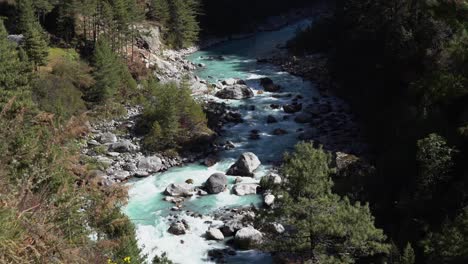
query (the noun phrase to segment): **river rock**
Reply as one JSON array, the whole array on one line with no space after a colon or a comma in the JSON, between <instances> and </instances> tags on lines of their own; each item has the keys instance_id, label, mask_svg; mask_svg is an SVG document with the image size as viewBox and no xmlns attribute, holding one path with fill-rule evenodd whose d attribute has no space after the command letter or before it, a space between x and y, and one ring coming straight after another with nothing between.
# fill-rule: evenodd
<instances>
[{"instance_id":1,"label":"river rock","mask_svg":"<svg viewBox=\"0 0 468 264\"><path fill-rule=\"evenodd\" d=\"M229 169L227 172L227 175L244 176L251 176L251 178L254 174L253 173L261 164L260 160L258 158L254 153L250 152L244 152L238 159Z\"/></svg>"},{"instance_id":2,"label":"river rock","mask_svg":"<svg viewBox=\"0 0 468 264\"><path fill-rule=\"evenodd\" d=\"M240 219L233 219L235 220L231 220L227 221L221 229L221 231L225 237L233 236L237 231L244 227Z\"/></svg>"},{"instance_id":3,"label":"river rock","mask_svg":"<svg viewBox=\"0 0 468 264\"><path fill-rule=\"evenodd\" d=\"M280 128L277 128L273 130L272 134L275 135L284 135L289 133L285 130Z\"/></svg>"},{"instance_id":4,"label":"river rock","mask_svg":"<svg viewBox=\"0 0 468 264\"><path fill-rule=\"evenodd\" d=\"M163 169L164 165L163 167L162 161L159 157L155 156L152 156L148 157L143 157L138 161L138 165L137 166L139 171L147 171L151 173L154 172L158 172Z\"/></svg>"},{"instance_id":5,"label":"river rock","mask_svg":"<svg viewBox=\"0 0 468 264\"><path fill-rule=\"evenodd\" d=\"M260 135L258 130L252 130L251 132L250 130L249 139L254 140L258 140L260 139Z\"/></svg>"},{"instance_id":6,"label":"river rock","mask_svg":"<svg viewBox=\"0 0 468 264\"><path fill-rule=\"evenodd\" d=\"M265 121L269 124L273 123L277 123L278 122L276 118L274 116L270 115L266 118L268 119Z\"/></svg>"},{"instance_id":7,"label":"river rock","mask_svg":"<svg viewBox=\"0 0 468 264\"><path fill-rule=\"evenodd\" d=\"M216 164L219 160L219 158L215 155L210 155L208 156L204 159L203 164L208 167L210 167Z\"/></svg>"},{"instance_id":8,"label":"river rock","mask_svg":"<svg viewBox=\"0 0 468 264\"><path fill-rule=\"evenodd\" d=\"M265 91L270 92L279 92L281 90L281 86L275 84L271 84L269 85L265 85L264 87Z\"/></svg>"},{"instance_id":9,"label":"river rock","mask_svg":"<svg viewBox=\"0 0 468 264\"><path fill-rule=\"evenodd\" d=\"M215 228L209 228L206 233L206 236L208 240L224 240L224 236L222 232L219 229Z\"/></svg>"},{"instance_id":10,"label":"river rock","mask_svg":"<svg viewBox=\"0 0 468 264\"><path fill-rule=\"evenodd\" d=\"M206 190L209 194L217 194L222 192L226 189L228 180L225 174L221 173L213 173L207 180L204 185Z\"/></svg>"},{"instance_id":11,"label":"river rock","mask_svg":"<svg viewBox=\"0 0 468 264\"><path fill-rule=\"evenodd\" d=\"M267 232L279 234L283 233L285 230L284 226L282 224L278 223L268 223L263 230Z\"/></svg>"},{"instance_id":12,"label":"river rock","mask_svg":"<svg viewBox=\"0 0 468 264\"><path fill-rule=\"evenodd\" d=\"M128 171L120 170L113 173L114 178L115 178L122 181L130 177L130 173Z\"/></svg>"},{"instance_id":13,"label":"river rock","mask_svg":"<svg viewBox=\"0 0 468 264\"><path fill-rule=\"evenodd\" d=\"M99 140L102 144L110 144L115 143L117 142L117 138L115 134L108 132L107 132L100 135Z\"/></svg>"},{"instance_id":14,"label":"river rock","mask_svg":"<svg viewBox=\"0 0 468 264\"><path fill-rule=\"evenodd\" d=\"M169 233L176 235L181 235L186 234L186 226L181 222L175 222L171 224L168 230Z\"/></svg>"},{"instance_id":15,"label":"river rock","mask_svg":"<svg viewBox=\"0 0 468 264\"><path fill-rule=\"evenodd\" d=\"M224 80L221 83L226 86L230 86L238 84L245 85L245 81L241 80L242 79L229 78Z\"/></svg>"},{"instance_id":16,"label":"river rock","mask_svg":"<svg viewBox=\"0 0 468 264\"><path fill-rule=\"evenodd\" d=\"M289 113L294 113L298 112L302 110L302 104L286 104L288 105L283 105L283 108L284 112Z\"/></svg>"},{"instance_id":17,"label":"river rock","mask_svg":"<svg viewBox=\"0 0 468 264\"><path fill-rule=\"evenodd\" d=\"M268 206L272 206L274 202L275 198L275 196L271 194L268 194L264 196L264 204Z\"/></svg>"},{"instance_id":18,"label":"river rock","mask_svg":"<svg viewBox=\"0 0 468 264\"><path fill-rule=\"evenodd\" d=\"M282 180L281 176L275 173L270 173L269 175L265 176L264 177L265 181L270 185L274 185L281 184Z\"/></svg>"},{"instance_id":19,"label":"river rock","mask_svg":"<svg viewBox=\"0 0 468 264\"><path fill-rule=\"evenodd\" d=\"M165 190L165 194L170 196L177 197L185 197L192 196L194 191L193 186L186 183L171 183Z\"/></svg>"},{"instance_id":20,"label":"river rock","mask_svg":"<svg viewBox=\"0 0 468 264\"><path fill-rule=\"evenodd\" d=\"M264 77L260 79L260 85L263 86L274 84L273 80L267 77Z\"/></svg>"},{"instance_id":21,"label":"river rock","mask_svg":"<svg viewBox=\"0 0 468 264\"><path fill-rule=\"evenodd\" d=\"M252 227L245 227L236 232L234 239L234 241L235 245L241 249L250 249L258 245L262 242L263 236L261 232Z\"/></svg>"},{"instance_id":22,"label":"river rock","mask_svg":"<svg viewBox=\"0 0 468 264\"><path fill-rule=\"evenodd\" d=\"M144 178L149 176L150 174L149 172L145 171L135 171L134 176L138 178Z\"/></svg>"},{"instance_id":23,"label":"river rock","mask_svg":"<svg viewBox=\"0 0 468 264\"><path fill-rule=\"evenodd\" d=\"M109 151L120 152L120 153L131 152L135 151L137 148L131 141L127 140L122 140L124 141L114 143L110 145L109 150Z\"/></svg>"},{"instance_id":24,"label":"river rock","mask_svg":"<svg viewBox=\"0 0 468 264\"><path fill-rule=\"evenodd\" d=\"M241 85L237 84L235 85L226 87L216 93L216 96L222 99L234 99L238 100L253 97L254 95L253 91L248 87L245 85Z\"/></svg>"},{"instance_id":25,"label":"river rock","mask_svg":"<svg viewBox=\"0 0 468 264\"><path fill-rule=\"evenodd\" d=\"M235 184L233 188L233 192L237 195L241 196L255 194L257 193L257 190L260 186L258 184L252 183L238 183L240 184Z\"/></svg>"}]
</instances>

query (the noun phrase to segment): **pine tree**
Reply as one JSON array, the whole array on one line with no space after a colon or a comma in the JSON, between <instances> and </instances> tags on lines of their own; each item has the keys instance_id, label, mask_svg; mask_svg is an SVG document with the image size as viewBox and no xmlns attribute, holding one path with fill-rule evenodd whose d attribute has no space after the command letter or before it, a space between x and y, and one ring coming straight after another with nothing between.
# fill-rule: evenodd
<instances>
[{"instance_id":1,"label":"pine tree","mask_svg":"<svg viewBox=\"0 0 468 264\"><path fill-rule=\"evenodd\" d=\"M103 102L109 99L115 94L120 83L120 64L119 59L116 54L112 50L108 41L104 38L99 38L96 44L94 55L94 62L95 68L94 75L96 82L94 86L91 90L89 96L91 100L98 102Z\"/></svg>"},{"instance_id":2,"label":"pine tree","mask_svg":"<svg viewBox=\"0 0 468 264\"><path fill-rule=\"evenodd\" d=\"M200 30L199 25L197 20L197 16L199 7L199 3L195 0L174 0L169 2L169 14L170 18L167 23L166 40L169 45L175 48L183 48L188 47L194 43L198 39L198 35Z\"/></svg>"},{"instance_id":3,"label":"pine tree","mask_svg":"<svg viewBox=\"0 0 468 264\"><path fill-rule=\"evenodd\" d=\"M45 34L42 29L38 22L34 22L34 24L29 26L25 33L25 44L24 48L29 58L33 64L35 69L37 70L38 66L42 66L46 64L48 55L48 44L46 39Z\"/></svg>"},{"instance_id":4,"label":"pine tree","mask_svg":"<svg viewBox=\"0 0 468 264\"><path fill-rule=\"evenodd\" d=\"M17 31L24 34L29 28L32 25L36 22L36 17L34 12L34 8L32 2L32 0L18 0L17 4L18 14L18 18Z\"/></svg>"},{"instance_id":5,"label":"pine tree","mask_svg":"<svg viewBox=\"0 0 468 264\"><path fill-rule=\"evenodd\" d=\"M3 23L0 19L0 112L4 111L4 108L12 99L9 111L11 113L15 113L22 108L27 107L31 107L32 103L29 84L29 75L27 63L21 61L13 43L7 40L7 33Z\"/></svg>"},{"instance_id":6,"label":"pine tree","mask_svg":"<svg viewBox=\"0 0 468 264\"><path fill-rule=\"evenodd\" d=\"M341 198L337 195L332 193L331 189L333 184L330 178L331 169L329 168L330 156L321 149L315 149L311 143L300 143L296 146L294 154L287 154L281 171L285 178L285 182L279 187L277 205L274 210L275 219L293 228L280 234L272 234L270 238L265 239L267 247L278 252L293 252L303 257L303 261L309 261L321 263L354 263L356 258L384 253L389 250L389 246L384 242L386 238L382 231L374 226L374 220L368 205L353 204L346 198Z\"/></svg>"},{"instance_id":7,"label":"pine tree","mask_svg":"<svg viewBox=\"0 0 468 264\"><path fill-rule=\"evenodd\" d=\"M413 249L410 243L408 242L403 252L403 254L401 258L401 264L415 264L415 254Z\"/></svg>"},{"instance_id":8,"label":"pine tree","mask_svg":"<svg viewBox=\"0 0 468 264\"><path fill-rule=\"evenodd\" d=\"M150 5L150 7L148 15L150 19L156 20L160 22L163 27L167 28L169 23L170 17L170 4L168 0L151 0Z\"/></svg>"}]
</instances>

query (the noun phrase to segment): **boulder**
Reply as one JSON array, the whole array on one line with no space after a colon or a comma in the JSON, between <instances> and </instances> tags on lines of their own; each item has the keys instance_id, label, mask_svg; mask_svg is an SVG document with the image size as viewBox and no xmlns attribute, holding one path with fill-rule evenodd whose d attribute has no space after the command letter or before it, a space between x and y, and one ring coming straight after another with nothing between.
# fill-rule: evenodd
<instances>
[{"instance_id":1,"label":"boulder","mask_svg":"<svg viewBox=\"0 0 468 264\"><path fill-rule=\"evenodd\" d=\"M206 236L208 240L216 240L221 241L219 240L224 240L224 236L222 232L219 229L215 228L209 228L206 233Z\"/></svg>"},{"instance_id":2,"label":"boulder","mask_svg":"<svg viewBox=\"0 0 468 264\"><path fill-rule=\"evenodd\" d=\"M275 173L270 173L269 175L265 176L264 177L266 182L270 185L274 185L281 184L282 180L281 176Z\"/></svg>"},{"instance_id":3,"label":"boulder","mask_svg":"<svg viewBox=\"0 0 468 264\"><path fill-rule=\"evenodd\" d=\"M253 173L261 164L260 160L258 158L254 153L250 152L248 152L241 154L241 155L235 163L231 166L227 172L227 175L244 176L251 176L251 178L254 174Z\"/></svg>"},{"instance_id":4,"label":"boulder","mask_svg":"<svg viewBox=\"0 0 468 264\"><path fill-rule=\"evenodd\" d=\"M185 197L192 196L194 191L193 186L186 183L171 183L165 190L165 194L170 196L177 197Z\"/></svg>"},{"instance_id":5,"label":"boulder","mask_svg":"<svg viewBox=\"0 0 468 264\"><path fill-rule=\"evenodd\" d=\"M181 222L175 222L171 224L168 230L169 233L176 235L181 235L186 234L186 230L187 231L185 224Z\"/></svg>"},{"instance_id":6,"label":"boulder","mask_svg":"<svg viewBox=\"0 0 468 264\"><path fill-rule=\"evenodd\" d=\"M213 173L207 180L204 185L206 190L209 194L217 194L224 191L225 190L227 186L228 180L225 174L221 173Z\"/></svg>"},{"instance_id":7,"label":"boulder","mask_svg":"<svg viewBox=\"0 0 468 264\"><path fill-rule=\"evenodd\" d=\"M240 183L234 185L233 190L234 194L241 196L247 195L256 194L259 187L261 187L257 184L253 183Z\"/></svg>"},{"instance_id":8,"label":"boulder","mask_svg":"<svg viewBox=\"0 0 468 264\"><path fill-rule=\"evenodd\" d=\"M235 220L231 220L227 221L221 229L221 231L225 237L233 236L237 231L244 227L242 223L239 219L233 219Z\"/></svg>"},{"instance_id":9,"label":"boulder","mask_svg":"<svg viewBox=\"0 0 468 264\"><path fill-rule=\"evenodd\" d=\"M260 85L264 87L267 85L271 85L274 84L273 80L267 77L263 77L265 78L261 78L260 81Z\"/></svg>"},{"instance_id":10,"label":"boulder","mask_svg":"<svg viewBox=\"0 0 468 264\"><path fill-rule=\"evenodd\" d=\"M208 156L204 159L203 164L208 167L210 167L216 164L219 160L217 156L215 155L210 155Z\"/></svg>"},{"instance_id":11,"label":"boulder","mask_svg":"<svg viewBox=\"0 0 468 264\"><path fill-rule=\"evenodd\" d=\"M308 123L312 121L312 115L305 113L300 113L295 117L294 121L298 123Z\"/></svg>"},{"instance_id":12,"label":"boulder","mask_svg":"<svg viewBox=\"0 0 468 264\"><path fill-rule=\"evenodd\" d=\"M302 110L302 104L286 104L288 105L283 105L283 108L284 112L289 113L294 113L298 112Z\"/></svg>"},{"instance_id":13,"label":"boulder","mask_svg":"<svg viewBox=\"0 0 468 264\"><path fill-rule=\"evenodd\" d=\"M249 139L254 140L258 140L260 139L260 135L258 130L252 130L249 135Z\"/></svg>"},{"instance_id":14,"label":"boulder","mask_svg":"<svg viewBox=\"0 0 468 264\"><path fill-rule=\"evenodd\" d=\"M276 118L274 116L270 115L266 118L268 119L266 120L268 124L275 123L277 123L278 122Z\"/></svg>"},{"instance_id":15,"label":"boulder","mask_svg":"<svg viewBox=\"0 0 468 264\"><path fill-rule=\"evenodd\" d=\"M135 171L134 176L138 178L142 178L147 177L151 174L150 173L146 171Z\"/></svg>"},{"instance_id":16,"label":"boulder","mask_svg":"<svg viewBox=\"0 0 468 264\"><path fill-rule=\"evenodd\" d=\"M99 140L102 144L110 144L115 143L117 142L117 138L115 134L108 132L107 132L100 135Z\"/></svg>"},{"instance_id":17,"label":"boulder","mask_svg":"<svg viewBox=\"0 0 468 264\"><path fill-rule=\"evenodd\" d=\"M121 171L117 171L113 173L114 178L115 178L122 181L123 180L124 180L130 177L130 173L128 171L120 170Z\"/></svg>"},{"instance_id":18,"label":"boulder","mask_svg":"<svg viewBox=\"0 0 468 264\"><path fill-rule=\"evenodd\" d=\"M132 142L128 140L124 140L124 141L114 143L110 145L109 150L109 151L120 152L118 153L132 152L136 150L137 148Z\"/></svg>"},{"instance_id":19,"label":"boulder","mask_svg":"<svg viewBox=\"0 0 468 264\"><path fill-rule=\"evenodd\" d=\"M238 84L245 85L245 81L241 80L242 79L229 78L224 80L221 83L226 86L230 86Z\"/></svg>"},{"instance_id":20,"label":"boulder","mask_svg":"<svg viewBox=\"0 0 468 264\"><path fill-rule=\"evenodd\" d=\"M238 100L253 97L254 95L253 91L250 88L245 85L240 85L236 84L236 85L226 87L216 93L216 96L222 99L233 99Z\"/></svg>"},{"instance_id":21,"label":"boulder","mask_svg":"<svg viewBox=\"0 0 468 264\"><path fill-rule=\"evenodd\" d=\"M268 194L264 196L264 204L268 206L272 206L274 202L275 198L275 196L271 194Z\"/></svg>"},{"instance_id":22,"label":"boulder","mask_svg":"<svg viewBox=\"0 0 468 264\"><path fill-rule=\"evenodd\" d=\"M138 161L138 165L137 166L139 171L147 171L151 173L154 172L158 172L163 169L164 165L163 167L162 161L159 157L155 156L151 156L147 157L143 157Z\"/></svg>"},{"instance_id":23,"label":"boulder","mask_svg":"<svg viewBox=\"0 0 468 264\"><path fill-rule=\"evenodd\" d=\"M270 92L279 92L281 90L281 86L275 84L271 84L269 85L265 85L264 87L265 91Z\"/></svg>"},{"instance_id":24,"label":"boulder","mask_svg":"<svg viewBox=\"0 0 468 264\"><path fill-rule=\"evenodd\" d=\"M285 130L280 128L276 128L278 129L273 130L272 134L275 135L284 135L289 133Z\"/></svg>"},{"instance_id":25,"label":"boulder","mask_svg":"<svg viewBox=\"0 0 468 264\"><path fill-rule=\"evenodd\" d=\"M268 223L263 230L267 232L279 234L283 233L285 230L284 226L282 224L276 223Z\"/></svg>"},{"instance_id":26,"label":"boulder","mask_svg":"<svg viewBox=\"0 0 468 264\"><path fill-rule=\"evenodd\" d=\"M263 236L261 232L252 227L245 227L236 232L234 239L234 241L235 245L241 249L246 249L244 250L250 249L258 245L262 242Z\"/></svg>"}]
</instances>

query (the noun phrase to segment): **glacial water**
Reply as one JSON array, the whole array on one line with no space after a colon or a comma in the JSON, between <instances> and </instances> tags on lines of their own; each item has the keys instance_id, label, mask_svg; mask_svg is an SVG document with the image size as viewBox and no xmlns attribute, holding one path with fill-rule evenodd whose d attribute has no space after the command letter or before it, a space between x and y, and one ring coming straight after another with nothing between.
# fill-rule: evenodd
<instances>
[{"instance_id":1,"label":"glacial water","mask_svg":"<svg viewBox=\"0 0 468 264\"><path fill-rule=\"evenodd\" d=\"M197 52L188 57L192 62L206 64L197 72L198 76L212 83L228 78L238 78L246 80L248 86L253 87L255 97L239 101L214 99L225 102L241 112L244 122L239 124L230 124L225 126L225 132L219 140L223 142L230 139L237 148L220 153L221 161L211 167L195 164L173 169L147 178L130 183L129 202L124 211L135 224L139 244L150 261L155 254L166 253L173 262L186 264L210 263L206 253L209 249L225 247L223 242L209 241L202 237L210 225L207 221L211 221L210 213L224 207L233 207L254 205L261 206L262 200L259 195L239 196L229 193L235 177L229 177L230 183L228 190L220 194L201 197L192 197L184 203L183 212L173 212L169 209L174 205L164 201L163 191L170 183L181 183L191 178L196 186L201 185L213 173L226 171L242 152L250 151L256 154L262 162L261 168L256 171L254 178L245 177L243 182L258 182L261 177L268 173L272 163L281 159L284 152L292 149L303 125L294 122L294 115L285 114L281 109L271 109L270 104L289 104L295 95L301 94L304 98L303 103L318 95L313 83L281 71L278 67L268 64L258 64L255 59L270 52L293 36L298 27L303 27L310 22L305 20L277 31L259 33L253 37L226 42L209 49ZM234 256L227 258L228 263L271 263L270 255L251 250L249 251L240 251ZM166 232L174 215L189 222L190 230L186 235L176 236ZM269 77L277 84L282 86L281 98L272 97L273 93L256 94L261 89L259 79L263 77ZM260 131L260 140L249 140L249 132L254 129ZM279 136L272 135L272 131L277 128L285 129L289 134ZM267 124L267 115L275 116L279 123ZM212 60L208 58L222 56L224 60ZM204 215L201 217L191 216L193 212ZM214 225L222 223L214 221ZM250 109L253 104L255 110Z\"/></svg>"}]
</instances>

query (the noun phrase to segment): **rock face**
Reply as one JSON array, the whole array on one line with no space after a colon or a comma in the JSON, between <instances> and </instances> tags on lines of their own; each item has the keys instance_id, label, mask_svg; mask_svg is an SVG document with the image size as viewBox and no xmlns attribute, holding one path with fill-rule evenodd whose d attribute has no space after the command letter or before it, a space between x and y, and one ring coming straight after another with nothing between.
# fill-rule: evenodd
<instances>
[{"instance_id":1,"label":"rock face","mask_svg":"<svg viewBox=\"0 0 468 264\"><path fill-rule=\"evenodd\" d=\"M157 172L164 168L163 167L162 161L159 157L153 156L149 156L151 157L144 157L139 160L137 166L139 171L156 172Z\"/></svg>"},{"instance_id":2,"label":"rock face","mask_svg":"<svg viewBox=\"0 0 468 264\"><path fill-rule=\"evenodd\" d=\"M125 140L123 141L111 144L109 150L112 151L122 153L128 152L132 152L136 150L136 146L130 141L129 140Z\"/></svg>"},{"instance_id":3,"label":"rock face","mask_svg":"<svg viewBox=\"0 0 468 264\"><path fill-rule=\"evenodd\" d=\"M263 236L261 232L257 230L252 227L246 227L241 229L235 234L234 240L235 244L235 245L241 249L250 249L254 247L262 242Z\"/></svg>"},{"instance_id":4,"label":"rock face","mask_svg":"<svg viewBox=\"0 0 468 264\"><path fill-rule=\"evenodd\" d=\"M206 236L208 240L224 240L224 236L222 232L219 229L215 228L209 228L206 233Z\"/></svg>"},{"instance_id":5,"label":"rock face","mask_svg":"<svg viewBox=\"0 0 468 264\"><path fill-rule=\"evenodd\" d=\"M234 99L238 100L253 97L254 95L253 91L248 87L245 85L241 85L237 84L235 85L229 86L224 88L220 91L216 93L216 96L222 99Z\"/></svg>"},{"instance_id":6,"label":"rock face","mask_svg":"<svg viewBox=\"0 0 468 264\"><path fill-rule=\"evenodd\" d=\"M193 186L190 185L186 183L172 183L166 188L165 193L167 195L169 195L175 197L183 197L192 196L194 191Z\"/></svg>"},{"instance_id":7,"label":"rock face","mask_svg":"<svg viewBox=\"0 0 468 264\"><path fill-rule=\"evenodd\" d=\"M204 184L206 191L210 194L217 194L224 191L226 189L228 180L227 179L226 175L222 173L213 173Z\"/></svg>"},{"instance_id":8,"label":"rock face","mask_svg":"<svg viewBox=\"0 0 468 264\"><path fill-rule=\"evenodd\" d=\"M254 153L250 152L246 152L241 155L236 162L236 163L231 166L227 172L227 175L244 176L253 176L253 172L261 165L261 163L257 156Z\"/></svg>"},{"instance_id":9,"label":"rock face","mask_svg":"<svg viewBox=\"0 0 468 264\"><path fill-rule=\"evenodd\" d=\"M187 230L185 225L181 222L175 222L171 224L168 230L169 233L176 235L181 235L186 234L186 232Z\"/></svg>"},{"instance_id":10,"label":"rock face","mask_svg":"<svg viewBox=\"0 0 468 264\"><path fill-rule=\"evenodd\" d=\"M258 184L252 183L240 183L233 186L233 192L237 195L241 196L255 194L257 193L257 190L260 186Z\"/></svg>"}]
</instances>

